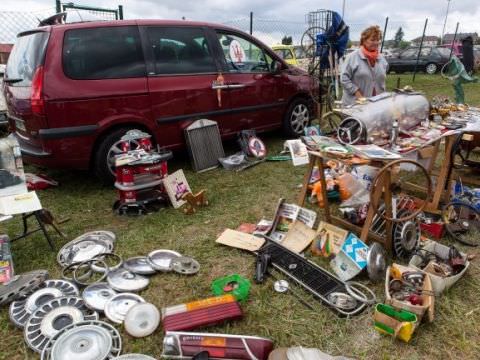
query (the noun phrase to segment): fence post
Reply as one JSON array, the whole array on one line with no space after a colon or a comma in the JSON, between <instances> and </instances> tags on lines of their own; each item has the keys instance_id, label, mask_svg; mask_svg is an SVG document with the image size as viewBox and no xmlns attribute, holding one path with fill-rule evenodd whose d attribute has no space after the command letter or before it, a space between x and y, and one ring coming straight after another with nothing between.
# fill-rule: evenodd
<instances>
[{"instance_id":1,"label":"fence post","mask_svg":"<svg viewBox=\"0 0 480 360\"><path fill-rule=\"evenodd\" d=\"M118 18L121 20L123 20L123 5L119 5L118 8Z\"/></svg>"},{"instance_id":2,"label":"fence post","mask_svg":"<svg viewBox=\"0 0 480 360\"><path fill-rule=\"evenodd\" d=\"M387 27L388 25L389 17L386 17L384 29L382 40L380 52L381 54L383 51L384 43L386 36Z\"/></svg>"},{"instance_id":3,"label":"fence post","mask_svg":"<svg viewBox=\"0 0 480 360\"><path fill-rule=\"evenodd\" d=\"M424 28L420 45L419 50L417 55L417 59L415 64L413 76L412 82L416 81L415 80L417 69L418 64L421 53L421 52L423 45L425 34L428 22L428 17L425 22Z\"/></svg>"},{"instance_id":4,"label":"fence post","mask_svg":"<svg viewBox=\"0 0 480 360\"><path fill-rule=\"evenodd\" d=\"M253 12L250 12L250 35L253 35Z\"/></svg>"},{"instance_id":5,"label":"fence post","mask_svg":"<svg viewBox=\"0 0 480 360\"><path fill-rule=\"evenodd\" d=\"M61 5L61 1L59 0L57 0L55 1L56 5L56 13L58 13L62 12Z\"/></svg>"}]
</instances>

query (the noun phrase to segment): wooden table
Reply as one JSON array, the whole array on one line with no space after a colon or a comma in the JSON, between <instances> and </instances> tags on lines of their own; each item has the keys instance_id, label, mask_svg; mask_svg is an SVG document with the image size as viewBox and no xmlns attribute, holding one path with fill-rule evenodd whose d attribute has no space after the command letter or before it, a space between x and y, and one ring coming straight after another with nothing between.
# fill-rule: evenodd
<instances>
[{"instance_id":1,"label":"wooden table","mask_svg":"<svg viewBox=\"0 0 480 360\"><path fill-rule=\"evenodd\" d=\"M320 177L322 195L324 206L325 221L359 234L362 241L367 243L371 240L381 243L390 252L392 248L392 228L393 224L390 220L386 222L386 236L383 237L371 231L371 226L376 213L370 202L366 219L362 228L349 222L342 218L336 216L332 216L327 196L325 176L324 172L325 168L325 160L332 159L325 154L315 151L309 151L310 159L308 169L305 174L301 191L298 200L298 205L303 206L307 195L309 182L311 177L314 166L318 166ZM451 151L457 135L450 135L445 138L444 158L441 165L438 173L437 180L432 192L432 196L426 198L427 203L424 210L428 212L437 213L441 212L441 201L448 202L451 195L451 180L452 176L451 165ZM384 176L382 176L382 184L374 189L372 194L374 202L378 204L383 195L385 205L385 215L392 218L392 195L390 190L390 186L392 175L390 170L387 170ZM442 137L434 142L429 165L427 171L431 178L435 166L435 162L440 152L440 148ZM391 161L371 161L368 165L380 168L388 164ZM427 188L406 182L406 187L414 190L427 191ZM343 159L334 159L341 161Z\"/></svg>"}]
</instances>

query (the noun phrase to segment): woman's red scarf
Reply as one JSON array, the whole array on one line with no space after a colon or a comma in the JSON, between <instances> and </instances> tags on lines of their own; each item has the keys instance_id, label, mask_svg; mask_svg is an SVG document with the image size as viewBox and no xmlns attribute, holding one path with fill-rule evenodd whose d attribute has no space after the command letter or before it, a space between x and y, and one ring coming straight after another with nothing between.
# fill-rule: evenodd
<instances>
[{"instance_id":1,"label":"woman's red scarf","mask_svg":"<svg viewBox=\"0 0 480 360\"><path fill-rule=\"evenodd\" d=\"M363 45L361 48L361 49L363 53L366 57L370 65L370 66L374 67L377 60L379 54L378 49L373 50L375 51L371 51L367 50Z\"/></svg>"}]
</instances>

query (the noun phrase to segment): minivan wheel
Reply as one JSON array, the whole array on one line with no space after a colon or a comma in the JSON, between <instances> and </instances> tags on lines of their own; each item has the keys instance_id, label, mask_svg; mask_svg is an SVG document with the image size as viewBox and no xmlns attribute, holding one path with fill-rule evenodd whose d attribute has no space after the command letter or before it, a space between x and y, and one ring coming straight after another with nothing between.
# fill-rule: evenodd
<instances>
[{"instance_id":1,"label":"minivan wheel","mask_svg":"<svg viewBox=\"0 0 480 360\"><path fill-rule=\"evenodd\" d=\"M291 103L286 112L284 117L283 126L284 131L287 136L292 137L297 137L304 134L305 127L309 125L310 119L310 112L307 100L303 99L296 99Z\"/></svg>"},{"instance_id":2,"label":"minivan wheel","mask_svg":"<svg viewBox=\"0 0 480 360\"><path fill-rule=\"evenodd\" d=\"M121 152L120 143L121 137L128 131L134 129L133 127L124 127L115 130L107 134L101 141L94 156L94 171L96 176L105 184L110 184L114 182L115 178L115 172L114 159L115 155ZM134 151L138 143L132 142L129 147Z\"/></svg>"},{"instance_id":3,"label":"minivan wheel","mask_svg":"<svg viewBox=\"0 0 480 360\"><path fill-rule=\"evenodd\" d=\"M425 70L428 74L432 75L436 73L438 69L438 66L434 63L429 63L428 65L427 63Z\"/></svg>"}]
</instances>

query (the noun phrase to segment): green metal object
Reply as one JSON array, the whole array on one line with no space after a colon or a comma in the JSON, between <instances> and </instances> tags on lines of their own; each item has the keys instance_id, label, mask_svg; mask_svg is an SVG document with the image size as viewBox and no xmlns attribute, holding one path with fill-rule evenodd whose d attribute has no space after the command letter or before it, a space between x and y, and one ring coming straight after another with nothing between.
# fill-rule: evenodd
<instances>
[{"instance_id":1,"label":"green metal object","mask_svg":"<svg viewBox=\"0 0 480 360\"><path fill-rule=\"evenodd\" d=\"M443 77L448 79L453 82L453 86L455 94L455 102L458 104L465 104L465 96L463 88L463 84L472 83L478 82L478 78L470 75L466 72L465 68L461 61L456 56L452 56L450 60L443 66L441 73Z\"/></svg>"},{"instance_id":2,"label":"green metal object","mask_svg":"<svg viewBox=\"0 0 480 360\"><path fill-rule=\"evenodd\" d=\"M118 9L110 9L88 6L82 5L78 5L71 2L67 3L63 3L59 0L56 0L56 12L58 13L63 12L69 9L82 10L90 12L103 17L107 19L114 17L115 20L123 20L123 6L121 5L118 6Z\"/></svg>"}]
</instances>

